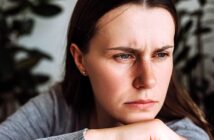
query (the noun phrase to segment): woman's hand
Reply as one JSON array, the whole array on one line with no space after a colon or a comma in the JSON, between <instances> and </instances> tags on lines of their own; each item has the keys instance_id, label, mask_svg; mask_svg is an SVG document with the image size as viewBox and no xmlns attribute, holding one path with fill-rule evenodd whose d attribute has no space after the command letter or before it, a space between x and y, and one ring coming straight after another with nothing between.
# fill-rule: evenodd
<instances>
[{"instance_id":1,"label":"woman's hand","mask_svg":"<svg viewBox=\"0 0 214 140\"><path fill-rule=\"evenodd\" d=\"M94 140L99 139L106 140L104 139L111 140L186 140L186 139L180 136L173 131L165 125L162 121L158 119L154 119L154 120L145 121L137 123L126 125L121 126L112 128L102 129L96 129L88 130L85 135L85 139L88 140Z\"/></svg>"}]
</instances>

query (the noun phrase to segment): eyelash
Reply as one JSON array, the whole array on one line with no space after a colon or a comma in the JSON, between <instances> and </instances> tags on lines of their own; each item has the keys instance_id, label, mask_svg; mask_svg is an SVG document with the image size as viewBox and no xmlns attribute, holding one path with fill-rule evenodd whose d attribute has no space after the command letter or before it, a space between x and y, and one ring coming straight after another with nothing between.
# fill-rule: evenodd
<instances>
[{"instance_id":1,"label":"eyelash","mask_svg":"<svg viewBox=\"0 0 214 140\"><path fill-rule=\"evenodd\" d=\"M135 58L135 56L133 54L129 53L119 53L121 54L117 54L113 56L114 58L115 59L119 61L121 61L134 60Z\"/></svg>"},{"instance_id":2,"label":"eyelash","mask_svg":"<svg viewBox=\"0 0 214 140\"><path fill-rule=\"evenodd\" d=\"M157 52L154 57L157 57L159 59L164 59L169 56L169 53L167 52ZM161 56L160 57L160 55L161 55Z\"/></svg>"}]
</instances>

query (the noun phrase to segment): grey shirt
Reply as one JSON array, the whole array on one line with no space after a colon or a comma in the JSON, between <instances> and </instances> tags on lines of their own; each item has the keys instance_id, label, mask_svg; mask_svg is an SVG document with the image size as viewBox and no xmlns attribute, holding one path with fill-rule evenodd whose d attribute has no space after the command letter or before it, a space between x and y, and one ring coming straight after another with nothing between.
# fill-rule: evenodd
<instances>
[{"instance_id":1,"label":"grey shirt","mask_svg":"<svg viewBox=\"0 0 214 140\"><path fill-rule=\"evenodd\" d=\"M42 94L32 99L15 113L0 125L0 140L30 140L42 138L41 140L84 140L83 132L87 130L80 127L80 129L73 132L73 127L75 123L74 118L75 114L73 113L71 109L66 103L60 91L61 90L53 89L48 93ZM188 119L185 118L180 120L174 121L167 123L167 126L177 133L183 136L189 140L210 140L206 132L197 126Z\"/></svg>"}]
</instances>

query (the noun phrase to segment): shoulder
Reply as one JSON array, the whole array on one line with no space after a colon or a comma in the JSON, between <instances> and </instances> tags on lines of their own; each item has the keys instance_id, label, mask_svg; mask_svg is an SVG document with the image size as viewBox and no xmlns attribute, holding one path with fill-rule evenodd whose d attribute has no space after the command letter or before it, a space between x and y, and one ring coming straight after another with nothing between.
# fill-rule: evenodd
<instances>
[{"instance_id":1,"label":"shoulder","mask_svg":"<svg viewBox=\"0 0 214 140\"><path fill-rule=\"evenodd\" d=\"M51 119L54 115L58 115L59 111L64 111L65 108L67 112L68 111L68 107L67 107L61 92L60 86L53 86L55 87L51 87L48 91L46 91L33 98L29 101L16 112L23 112L28 114L31 113L37 113L41 115L42 117Z\"/></svg>"},{"instance_id":2,"label":"shoulder","mask_svg":"<svg viewBox=\"0 0 214 140\"><path fill-rule=\"evenodd\" d=\"M166 123L168 127L169 127L178 134L186 138L188 138L188 140L209 140L209 137L207 133L201 128L195 124L188 118L184 118L182 119L173 121Z\"/></svg>"},{"instance_id":3,"label":"shoulder","mask_svg":"<svg viewBox=\"0 0 214 140\"><path fill-rule=\"evenodd\" d=\"M55 86L48 91L37 96L37 97L33 98L29 101L6 120L0 125L0 138L3 134L13 139L23 139L21 140L29 139L33 139L37 138L63 134L63 133L70 132L72 123L71 120L71 110L66 103L62 94L60 90L60 88Z\"/></svg>"},{"instance_id":4,"label":"shoulder","mask_svg":"<svg viewBox=\"0 0 214 140\"><path fill-rule=\"evenodd\" d=\"M57 135L71 131L72 123L72 109L68 106L62 93L61 87L60 85L56 85L52 87L51 87L48 92L41 94L35 98L30 101L29 104L30 102L34 103L35 106L39 106L36 108L38 108L43 116L44 117L46 118L46 121L50 121L51 119L52 130L52 134L50 135Z\"/></svg>"}]
</instances>

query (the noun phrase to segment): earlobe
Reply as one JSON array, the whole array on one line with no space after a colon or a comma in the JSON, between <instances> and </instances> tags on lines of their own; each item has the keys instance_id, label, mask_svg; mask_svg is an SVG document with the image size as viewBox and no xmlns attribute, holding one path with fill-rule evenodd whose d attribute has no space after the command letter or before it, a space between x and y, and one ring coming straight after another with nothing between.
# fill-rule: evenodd
<instances>
[{"instance_id":1,"label":"earlobe","mask_svg":"<svg viewBox=\"0 0 214 140\"><path fill-rule=\"evenodd\" d=\"M87 75L84 63L83 54L79 48L76 44L72 43L70 47L70 52L73 57L75 63L81 74L82 73L85 77Z\"/></svg>"}]
</instances>

